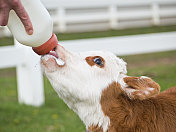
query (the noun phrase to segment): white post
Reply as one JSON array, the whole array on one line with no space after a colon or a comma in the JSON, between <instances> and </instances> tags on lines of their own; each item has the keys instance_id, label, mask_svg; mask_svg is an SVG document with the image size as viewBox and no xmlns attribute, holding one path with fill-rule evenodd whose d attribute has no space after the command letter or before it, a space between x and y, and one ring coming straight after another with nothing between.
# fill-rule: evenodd
<instances>
[{"instance_id":1,"label":"white post","mask_svg":"<svg viewBox=\"0 0 176 132\"><path fill-rule=\"evenodd\" d=\"M159 7L158 3L152 3L152 23L155 25L159 25L160 23L159 9Z\"/></svg>"},{"instance_id":2,"label":"white post","mask_svg":"<svg viewBox=\"0 0 176 132\"><path fill-rule=\"evenodd\" d=\"M0 26L1 30L0 28L0 37L5 37L3 36L7 37L11 36L11 34L7 27L5 26Z\"/></svg>"},{"instance_id":3,"label":"white post","mask_svg":"<svg viewBox=\"0 0 176 132\"><path fill-rule=\"evenodd\" d=\"M59 31L60 32L65 32L66 30L66 22L65 18L66 20L65 13L65 8L61 8L57 9L57 15L56 16L58 17Z\"/></svg>"},{"instance_id":4,"label":"white post","mask_svg":"<svg viewBox=\"0 0 176 132\"><path fill-rule=\"evenodd\" d=\"M110 28L113 29L117 29L118 27L118 18L117 14L118 16L117 9L116 5L111 5L109 8L109 12L110 18L109 23L110 21Z\"/></svg>"},{"instance_id":5,"label":"white post","mask_svg":"<svg viewBox=\"0 0 176 132\"><path fill-rule=\"evenodd\" d=\"M41 106L44 102L44 93L43 78L41 70L40 61L40 57L34 53L30 47L24 46L20 44L15 40L15 46L16 46L22 50L24 50L24 54L20 54L25 58L23 63L17 65L17 76L18 94L18 99L20 103L23 103L29 105L37 106Z\"/></svg>"},{"instance_id":6,"label":"white post","mask_svg":"<svg viewBox=\"0 0 176 132\"><path fill-rule=\"evenodd\" d=\"M12 36L11 33L7 27L8 26L3 27L6 28L4 30L5 36L9 36L7 37Z\"/></svg>"}]
</instances>

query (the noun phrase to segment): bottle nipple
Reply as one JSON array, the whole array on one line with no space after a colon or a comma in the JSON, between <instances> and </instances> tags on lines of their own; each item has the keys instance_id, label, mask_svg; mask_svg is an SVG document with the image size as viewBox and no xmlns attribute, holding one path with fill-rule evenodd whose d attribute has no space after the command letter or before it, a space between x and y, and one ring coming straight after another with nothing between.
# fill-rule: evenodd
<instances>
[{"instance_id":1,"label":"bottle nipple","mask_svg":"<svg viewBox=\"0 0 176 132\"><path fill-rule=\"evenodd\" d=\"M56 35L53 33L50 39L46 42L40 46L36 47L32 47L33 51L37 54L40 55L44 55L48 53L52 50L58 45L58 41Z\"/></svg>"}]
</instances>

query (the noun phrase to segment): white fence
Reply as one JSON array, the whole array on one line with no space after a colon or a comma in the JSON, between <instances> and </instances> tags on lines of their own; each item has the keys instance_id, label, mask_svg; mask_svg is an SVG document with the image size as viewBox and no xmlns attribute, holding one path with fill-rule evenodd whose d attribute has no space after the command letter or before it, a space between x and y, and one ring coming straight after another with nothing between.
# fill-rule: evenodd
<instances>
[{"instance_id":1,"label":"white fence","mask_svg":"<svg viewBox=\"0 0 176 132\"><path fill-rule=\"evenodd\" d=\"M129 27L140 27L156 25L165 25L176 24L176 0L41 0L49 11L53 19L54 25L54 32L70 32L93 31L100 30L115 29L121 29ZM3 31L1 28L0 36L5 35L10 35L6 28L3 28Z\"/></svg>"},{"instance_id":2,"label":"white fence","mask_svg":"<svg viewBox=\"0 0 176 132\"><path fill-rule=\"evenodd\" d=\"M0 47L0 68L3 68L16 67L17 79L18 96L18 100L21 104L22 103L35 106L39 106L43 104L44 102L44 97L43 78L42 73L39 61L40 59L40 57L34 53L30 47L24 46L15 41L15 45L13 46L8 46Z\"/></svg>"},{"instance_id":3,"label":"white fence","mask_svg":"<svg viewBox=\"0 0 176 132\"><path fill-rule=\"evenodd\" d=\"M17 67L18 97L20 103L28 104L30 105L39 106L44 103L44 98L43 77L41 71L40 62L39 64L40 57L33 52L31 48L27 47L28 46L19 45L19 43L15 41L15 46L0 47L0 68L14 67L15 66ZM176 50L176 32L171 32L169 33L150 34L142 35L129 36L119 37L112 37L93 39L74 40L61 42L61 46L62 45L69 50L77 52L92 50L107 50L112 52L118 55L122 55L144 53L155 52L157 51Z\"/></svg>"},{"instance_id":4,"label":"white fence","mask_svg":"<svg viewBox=\"0 0 176 132\"><path fill-rule=\"evenodd\" d=\"M170 32L168 33L157 33L140 35L136 35L117 37L98 38L92 39L72 40L61 42L59 43L62 45L67 49L73 51L77 52L81 52L93 50L106 50L114 53L120 56L123 55L127 55L145 53L157 52L161 51L174 50L176 49L176 32Z\"/></svg>"}]
</instances>

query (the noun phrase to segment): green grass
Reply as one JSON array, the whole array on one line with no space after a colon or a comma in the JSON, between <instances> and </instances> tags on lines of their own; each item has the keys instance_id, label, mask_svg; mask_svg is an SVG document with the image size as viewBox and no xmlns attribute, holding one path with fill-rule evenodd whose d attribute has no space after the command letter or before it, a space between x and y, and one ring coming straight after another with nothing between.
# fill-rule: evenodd
<instances>
[{"instance_id":1,"label":"green grass","mask_svg":"<svg viewBox=\"0 0 176 132\"><path fill-rule=\"evenodd\" d=\"M134 28L118 30L99 31L95 32L91 32L75 33L62 33L56 34L58 38L59 41L68 40L82 39L91 38L99 38L104 37L121 36L130 35L145 34L152 33L169 32L176 31L176 25L172 25L168 26L156 26L150 27L138 28ZM0 38L0 46L4 46L11 45L13 44L13 40L14 39L6 37L8 38Z\"/></svg>"},{"instance_id":2,"label":"green grass","mask_svg":"<svg viewBox=\"0 0 176 132\"><path fill-rule=\"evenodd\" d=\"M75 114L64 104L62 100L60 100L55 92L46 78L44 79L45 87L45 95L46 101L44 106L37 108L29 106L23 105L18 104L17 99L17 91L16 93L17 88L15 68L6 69L0 70L0 128L0 132L84 132L85 130L84 126L76 114ZM139 55L125 56L120 57L128 62L128 75L135 76L145 75L151 77L161 85L162 91L170 87L176 86L176 51L169 51L167 52L156 53Z\"/></svg>"},{"instance_id":3,"label":"green grass","mask_svg":"<svg viewBox=\"0 0 176 132\"><path fill-rule=\"evenodd\" d=\"M0 38L0 46L4 46L13 45L13 38L9 37L3 37L5 38Z\"/></svg>"}]
</instances>

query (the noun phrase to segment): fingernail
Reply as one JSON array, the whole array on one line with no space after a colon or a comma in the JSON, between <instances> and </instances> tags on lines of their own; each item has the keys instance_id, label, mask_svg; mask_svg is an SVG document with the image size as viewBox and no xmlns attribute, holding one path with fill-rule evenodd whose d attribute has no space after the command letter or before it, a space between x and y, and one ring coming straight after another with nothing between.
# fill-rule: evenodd
<instances>
[{"instance_id":1,"label":"fingernail","mask_svg":"<svg viewBox=\"0 0 176 132\"><path fill-rule=\"evenodd\" d=\"M0 21L0 26L6 26L8 24L1 22Z\"/></svg>"},{"instance_id":2,"label":"fingernail","mask_svg":"<svg viewBox=\"0 0 176 132\"><path fill-rule=\"evenodd\" d=\"M33 30L29 30L28 33L30 35L34 34L33 33Z\"/></svg>"}]
</instances>

